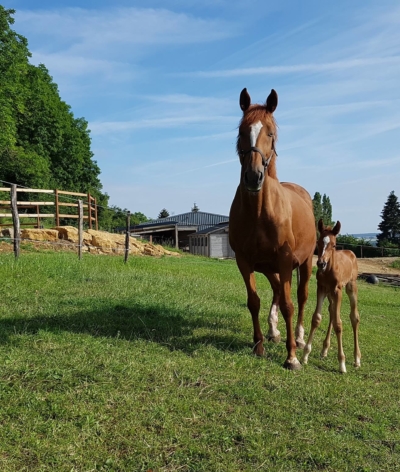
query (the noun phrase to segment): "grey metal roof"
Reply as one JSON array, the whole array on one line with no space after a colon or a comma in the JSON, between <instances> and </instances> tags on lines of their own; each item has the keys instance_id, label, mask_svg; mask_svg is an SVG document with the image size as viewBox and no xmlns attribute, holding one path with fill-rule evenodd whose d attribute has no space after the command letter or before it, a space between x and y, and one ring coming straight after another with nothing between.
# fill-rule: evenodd
<instances>
[{"instance_id":1,"label":"grey metal roof","mask_svg":"<svg viewBox=\"0 0 400 472\"><path fill-rule=\"evenodd\" d=\"M188 236L190 237L198 235L205 235L217 232L223 230L228 227L228 222L224 223L222 223L211 227L207 227L200 230L200 228L197 232L190 235Z\"/></svg>"},{"instance_id":2,"label":"grey metal roof","mask_svg":"<svg viewBox=\"0 0 400 472\"><path fill-rule=\"evenodd\" d=\"M190 226L192 225L198 227L198 230L211 227L223 222L229 222L229 217L227 216L203 212L199 211L200 212L189 212L178 215L175 215L164 218L151 220L151 221L137 225L135 227L147 226L155 224L175 223L179 226Z\"/></svg>"}]
</instances>

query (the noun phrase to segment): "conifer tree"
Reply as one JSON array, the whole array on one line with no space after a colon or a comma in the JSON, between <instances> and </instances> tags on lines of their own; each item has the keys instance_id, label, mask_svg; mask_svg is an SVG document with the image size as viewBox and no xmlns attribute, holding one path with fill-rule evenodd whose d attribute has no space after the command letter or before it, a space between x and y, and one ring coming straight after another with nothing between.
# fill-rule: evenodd
<instances>
[{"instance_id":1,"label":"conifer tree","mask_svg":"<svg viewBox=\"0 0 400 472\"><path fill-rule=\"evenodd\" d=\"M170 215L167 209L163 208L160 212L158 216L159 219L165 218L170 216Z\"/></svg>"},{"instance_id":2,"label":"conifer tree","mask_svg":"<svg viewBox=\"0 0 400 472\"><path fill-rule=\"evenodd\" d=\"M381 213L382 220L378 226L378 229L382 232L377 235L378 246L384 246L388 243L394 244L400 246L400 205L394 191L390 192L390 193Z\"/></svg>"}]
</instances>

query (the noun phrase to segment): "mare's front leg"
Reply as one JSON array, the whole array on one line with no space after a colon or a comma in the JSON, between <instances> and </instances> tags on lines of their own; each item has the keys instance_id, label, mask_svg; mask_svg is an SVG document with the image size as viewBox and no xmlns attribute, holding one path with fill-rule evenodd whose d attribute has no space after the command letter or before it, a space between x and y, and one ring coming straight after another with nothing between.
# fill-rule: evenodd
<instances>
[{"instance_id":1,"label":"mare's front leg","mask_svg":"<svg viewBox=\"0 0 400 472\"><path fill-rule=\"evenodd\" d=\"M268 318L268 322L269 328L267 335L267 339L276 343L279 343L281 339L281 334L278 328L278 313L280 293L280 282L278 274L264 273L270 283L271 287L273 291L273 297L271 306Z\"/></svg>"},{"instance_id":2,"label":"mare's front leg","mask_svg":"<svg viewBox=\"0 0 400 472\"><path fill-rule=\"evenodd\" d=\"M314 335L316 330L320 325L322 318L322 310L323 304L326 294L322 287L319 284L317 287L317 304L312 319L311 328L308 339L304 348L303 354L302 363L307 364L308 362L308 357L312 349L312 343Z\"/></svg>"},{"instance_id":3,"label":"mare's front leg","mask_svg":"<svg viewBox=\"0 0 400 472\"><path fill-rule=\"evenodd\" d=\"M236 261L246 286L247 292L247 305L252 317L254 334L253 335L254 344L253 351L255 355L260 356L264 355L263 336L261 329L259 320L260 300L257 293L254 272L246 260L237 255L236 256Z\"/></svg>"},{"instance_id":4,"label":"mare's front leg","mask_svg":"<svg viewBox=\"0 0 400 472\"><path fill-rule=\"evenodd\" d=\"M296 326L295 330L296 342L297 347L303 349L305 345L304 338L304 327L303 323L304 317L304 310L308 297L308 286L309 282L312 272L312 258L313 254L310 254L310 257L299 268L299 280L297 289L298 309L298 317Z\"/></svg>"},{"instance_id":5,"label":"mare's front leg","mask_svg":"<svg viewBox=\"0 0 400 472\"><path fill-rule=\"evenodd\" d=\"M284 367L290 370L297 370L301 369L301 365L296 356L296 345L292 323L293 319L294 307L291 298L292 266L292 252L286 243L281 249L279 256L279 267L280 289L280 308L285 321L287 337L286 343L287 353L287 357L284 363Z\"/></svg>"}]
</instances>

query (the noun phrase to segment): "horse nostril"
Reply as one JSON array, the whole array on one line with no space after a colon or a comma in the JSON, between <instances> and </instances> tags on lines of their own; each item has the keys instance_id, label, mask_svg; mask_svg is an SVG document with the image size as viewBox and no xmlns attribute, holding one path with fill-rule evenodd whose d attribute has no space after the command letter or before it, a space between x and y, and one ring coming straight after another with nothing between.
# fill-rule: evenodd
<instances>
[{"instance_id":1,"label":"horse nostril","mask_svg":"<svg viewBox=\"0 0 400 472\"><path fill-rule=\"evenodd\" d=\"M259 183L261 183L263 179L263 175L264 176L262 172L259 172L258 184Z\"/></svg>"}]
</instances>

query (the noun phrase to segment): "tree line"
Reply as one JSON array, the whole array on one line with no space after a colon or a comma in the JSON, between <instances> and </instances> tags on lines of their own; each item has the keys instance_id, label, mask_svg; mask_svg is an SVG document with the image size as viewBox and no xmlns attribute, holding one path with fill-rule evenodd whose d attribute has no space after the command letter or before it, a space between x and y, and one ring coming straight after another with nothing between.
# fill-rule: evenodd
<instances>
[{"instance_id":1,"label":"tree line","mask_svg":"<svg viewBox=\"0 0 400 472\"><path fill-rule=\"evenodd\" d=\"M83 118L75 118L70 106L61 99L58 89L44 64L35 66L29 63L30 53L27 39L13 30L15 9L6 9L0 5L0 180L32 188L51 188L88 193L96 198L98 206L98 216L100 228L108 230L125 225L127 209L122 209L116 206L108 207L109 196L102 189L100 178L100 169L93 157L90 134L87 121ZM382 220L378 227L381 232L378 236L378 245L400 247L400 206L396 196L392 190L381 214ZM313 208L316 221L322 218L326 225L332 225L332 207L329 197L316 192L313 199ZM149 218L139 211L131 214L131 225L146 222ZM157 218L169 217L169 211L163 208ZM195 202L191 211L196 212L200 210Z\"/></svg>"},{"instance_id":2,"label":"tree line","mask_svg":"<svg viewBox=\"0 0 400 472\"><path fill-rule=\"evenodd\" d=\"M381 231L377 235L377 247L393 248L400 249L400 204L393 190L389 195L381 213L381 220L377 229ZM319 192L315 192L313 200L313 207L315 219L317 224L321 217L326 225L333 226L335 222L332 219L332 206L329 197L324 194L322 197ZM337 241L342 244L371 246L370 242L347 234L338 236Z\"/></svg>"},{"instance_id":3,"label":"tree line","mask_svg":"<svg viewBox=\"0 0 400 472\"><path fill-rule=\"evenodd\" d=\"M61 99L58 89L44 64L36 66L29 63L30 53L27 39L13 30L15 9L6 9L0 5L0 181L0 186L7 182L30 188L55 189L89 193L97 199L99 224L105 230L125 223L126 211L115 206L108 209L109 196L102 189L100 178L100 169L93 157L87 120L75 117L69 105ZM136 224L147 220L146 216L138 212L132 214L131 221ZM26 199L38 197L27 196Z\"/></svg>"}]
</instances>

